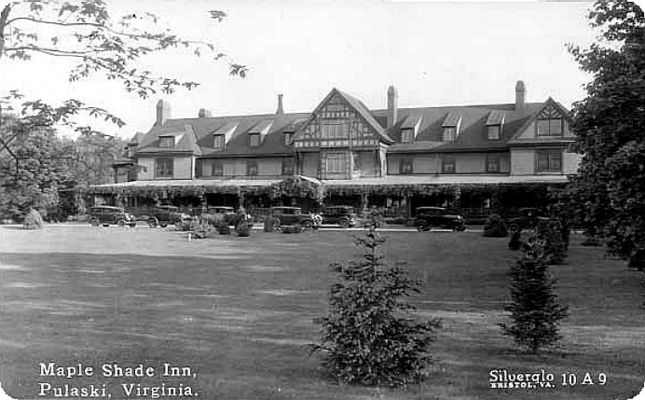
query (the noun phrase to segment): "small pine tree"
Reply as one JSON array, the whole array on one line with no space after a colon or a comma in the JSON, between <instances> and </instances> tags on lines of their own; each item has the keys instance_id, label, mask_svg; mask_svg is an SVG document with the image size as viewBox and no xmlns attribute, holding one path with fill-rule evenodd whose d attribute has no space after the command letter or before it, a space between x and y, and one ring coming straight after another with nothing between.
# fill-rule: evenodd
<instances>
[{"instance_id":1,"label":"small pine tree","mask_svg":"<svg viewBox=\"0 0 645 400\"><path fill-rule=\"evenodd\" d=\"M396 386L419 382L428 375L428 368L432 362L428 347L435 341L436 330L441 326L441 321L436 318L420 323L406 315L416 308L402 299L414 292L418 292L420 283L407 277L407 273L400 263L392 267L386 264L381 248L385 240L377 231L378 220L374 217L368 226L364 237L355 237L356 246L363 249L362 259L344 264L332 263L331 268L338 278L330 289L328 315L313 321L322 326L322 343L313 345L313 351L321 354L324 368L335 378L346 383L359 383L369 385L383 385Z\"/></svg>"},{"instance_id":2,"label":"small pine tree","mask_svg":"<svg viewBox=\"0 0 645 400\"><path fill-rule=\"evenodd\" d=\"M542 229L542 233L544 240L544 253L548 256L547 263L557 265L563 263L566 256L567 243L564 238L564 231L562 226L559 222L551 221Z\"/></svg>"},{"instance_id":3,"label":"small pine tree","mask_svg":"<svg viewBox=\"0 0 645 400\"><path fill-rule=\"evenodd\" d=\"M237 224L235 228L236 232L239 237L249 237L251 233L251 230L247 222L241 222Z\"/></svg>"},{"instance_id":4,"label":"small pine tree","mask_svg":"<svg viewBox=\"0 0 645 400\"><path fill-rule=\"evenodd\" d=\"M525 249L524 255L513 264L510 271L511 284L510 288L511 302L505 306L505 310L510 312L512 321L510 325L504 323L500 325L504 335L512 336L519 346L528 348L534 355L543 348L554 344L561 338L558 331L559 322L568 315L568 307L558 304L557 296L554 292L556 280L550 274L547 263L548 255L545 254L543 241L533 239Z\"/></svg>"}]
</instances>

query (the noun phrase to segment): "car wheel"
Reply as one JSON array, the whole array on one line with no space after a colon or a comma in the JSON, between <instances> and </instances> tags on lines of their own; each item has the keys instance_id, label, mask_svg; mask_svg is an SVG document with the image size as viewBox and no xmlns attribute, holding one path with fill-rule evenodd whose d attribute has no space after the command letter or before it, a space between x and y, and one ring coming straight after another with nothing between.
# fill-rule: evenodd
<instances>
[{"instance_id":1,"label":"car wheel","mask_svg":"<svg viewBox=\"0 0 645 400\"><path fill-rule=\"evenodd\" d=\"M160 222L159 225L160 226L163 228L166 228L167 227L167 223L163 222Z\"/></svg>"},{"instance_id":2,"label":"car wheel","mask_svg":"<svg viewBox=\"0 0 645 400\"><path fill-rule=\"evenodd\" d=\"M90 220L90 224L95 227L98 227L100 224L98 218L93 218Z\"/></svg>"},{"instance_id":3,"label":"car wheel","mask_svg":"<svg viewBox=\"0 0 645 400\"><path fill-rule=\"evenodd\" d=\"M509 225L509 228L510 232L519 232L520 230L519 224L515 223L513 223Z\"/></svg>"},{"instance_id":4,"label":"car wheel","mask_svg":"<svg viewBox=\"0 0 645 400\"><path fill-rule=\"evenodd\" d=\"M131 228L132 228L136 227L136 222L132 222L134 223L130 223L129 226Z\"/></svg>"},{"instance_id":5,"label":"car wheel","mask_svg":"<svg viewBox=\"0 0 645 400\"><path fill-rule=\"evenodd\" d=\"M349 221L346 219L341 219L339 222L339 226L344 229L348 228L349 226Z\"/></svg>"},{"instance_id":6,"label":"car wheel","mask_svg":"<svg viewBox=\"0 0 645 400\"><path fill-rule=\"evenodd\" d=\"M301 224L303 230L308 230L312 228L313 227L313 223L314 222L306 220L308 221L302 221Z\"/></svg>"},{"instance_id":7,"label":"car wheel","mask_svg":"<svg viewBox=\"0 0 645 400\"><path fill-rule=\"evenodd\" d=\"M158 222L156 218L151 218L148 220L148 224L150 228L155 228L158 224Z\"/></svg>"},{"instance_id":8,"label":"car wheel","mask_svg":"<svg viewBox=\"0 0 645 400\"><path fill-rule=\"evenodd\" d=\"M121 219L120 218L117 222L117 224L120 228L121 227L125 226L125 221Z\"/></svg>"},{"instance_id":9,"label":"car wheel","mask_svg":"<svg viewBox=\"0 0 645 400\"><path fill-rule=\"evenodd\" d=\"M102 224L103 227L109 227L109 224Z\"/></svg>"},{"instance_id":10,"label":"car wheel","mask_svg":"<svg viewBox=\"0 0 645 400\"><path fill-rule=\"evenodd\" d=\"M281 227L280 221L276 219L273 223L273 228L275 231L279 231Z\"/></svg>"},{"instance_id":11,"label":"car wheel","mask_svg":"<svg viewBox=\"0 0 645 400\"><path fill-rule=\"evenodd\" d=\"M425 231L429 230L425 223L418 223L416 227L419 232Z\"/></svg>"}]
</instances>

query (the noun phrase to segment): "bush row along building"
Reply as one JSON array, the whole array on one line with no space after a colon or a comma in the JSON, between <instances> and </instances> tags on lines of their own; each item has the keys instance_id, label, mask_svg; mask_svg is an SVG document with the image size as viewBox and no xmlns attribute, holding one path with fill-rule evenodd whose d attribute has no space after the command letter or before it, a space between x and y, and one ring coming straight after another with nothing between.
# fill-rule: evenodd
<instances>
[{"instance_id":1,"label":"bush row along building","mask_svg":"<svg viewBox=\"0 0 645 400\"><path fill-rule=\"evenodd\" d=\"M156 121L148 133L135 135L127 150L127 158L115 163L115 184L93 186L89 192L117 203L133 206L163 202L186 206L227 205L264 208L277 204L298 204L310 209L322 202L326 204L349 204L361 209L373 206L385 207L391 214L410 215L418 205L458 205L475 213L502 207L540 206L549 187L565 184L567 174L575 173L580 155L569 152L568 147L574 138L569 128L570 118L568 110L552 98L540 103L527 103L524 82L518 81L515 87L515 102L507 104L398 108L398 94L393 86L387 90L387 109L370 110L358 99L334 87L311 113L284 113L281 94L275 114L214 117L202 108L196 118L171 118L169 104L162 100L157 103Z\"/></svg>"}]
</instances>

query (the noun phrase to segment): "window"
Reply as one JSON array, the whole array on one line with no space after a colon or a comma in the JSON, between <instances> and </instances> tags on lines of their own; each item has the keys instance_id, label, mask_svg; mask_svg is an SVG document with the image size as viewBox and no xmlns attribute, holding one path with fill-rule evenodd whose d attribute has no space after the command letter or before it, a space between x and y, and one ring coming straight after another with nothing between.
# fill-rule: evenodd
<instances>
[{"instance_id":1,"label":"window","mask_svg":"<svg viewBox=\"0 0 645 400\"><path fill-rule=\"evenodd\" d=\"M488 140L498 140L500 139L500 135L501 127L500 125L489 125L487 128L487 136Z\"/></svg>"},{"instance_id":2,"label":"window","mask_svg":"<svg viewBox=\"0 0 645 400\"><path fill-rule=\"evenodd\" d=\"M456 171L455 165L455 161L454 157L443 157L442 160L442 173L455 173Z\"/></svg>"},{"instance_id":3,"label":"window","mask_svg":"<svg viewBox=\"0 0 645 400\"><path fill-rule=\"evenodd\" d=\"M346 155L343 153L335 153L330 154L325 154L325 172L330 173L343 173L347 172L346 169Z\"/></svg>"},{"instance_id":4,"label":"window","mask_svg":"<svg viewBox=\"0 0 645 400\"><path fill-rule=\"evenodd\" d=\"M258 175L258 165L256 161L247 161L247 175L250 176L254 176Z\"/></svg>"},{"instance_id":5,"label":"window","mask_svg":"<svg viewBox=\"0 0 645 400\"><path fill-rule=\"evenodd\" d=\"M159 139L159 147L162 148L173 148L175 144L175 140L174 136L160 136Z\"/></svg>"},{"instance_id":6,"label":"window","mask_svg":"<svg viewBox=\"0 0 645 400\"><path fill-rule=\"evenodd\" d=\"M223 166L220 162L216 162L212 164L212 175L215 176L223 176Z\"/></svg>"},{"instance_id":7,"label":"window","mask_svg":"<svg viewBox=\"0 0 645 400\"><path fill-rule=\"evenodd\" d=\"M258 133L252 133L249 135L250 141L250 147L259 147L260 143L260 134Z\"/></svg>"},{"instance_id":8,"label":"window","mask_svg":"<svg viewBox=\"0 0 645 400\"><path fill-rule=\"evenodd\" d=\"M155 160L155 177L173 177L173 158L159 158Z\"/></svg>"},{"instance_id":9,"label":"window","mask_svg":"<svg viewBox=\"0 0 645 400\"><path fill-rule=\"evenodd\" d=\"M291 146L293 142L293 138L294 132L285 132L284 135L284 145L289 146Z\"/></svg>"},{"instance_id":10,"label":"window","mask_svg":"<svg viewBox=\"0 0 645 400\"><path fill-rule=\"evenodd\" d=\"M410 158L403 158L400 160L399 169L399 173L402 174L412 174L413 172L413 166L412 159Z\"/></svg>"},{"instance_id":11,"label":"window","mask_svg":"<svg viewBox=\"0 0 645 400\"><path fill-rule=\"evenodd\" d=\"M559 150L541 150L537 151L537 173L546 172L562 172L562 151L558 149Z\"/></svg>"},{"instance_id":12,"label":"window","mask_svg":"<svg viewBox=\"0 0 645 400\"><path fill-rule=\"evenodd\" d=\"M562 117L560 113L553 105L550 105L542 111L539 115L537 121L537 136L561 136L563 133L563 121Z\"/></svg>"},{"instance_id":13,"label":"window","mask_svg":"<svg viewBox=\"0 0 645 400\"><path fill-rule=\"evenodd\" d=\"M197 159L196 161L195 159L195 177L198 178L202 176L203 176L203 170L204 168L203 163L201 159Z\"/></svg>"},{"instance_id":14,"label":"window","mask_svg":"<svg viewBox=\"0 0 645 400\"><path fill-rule=\"evenodd\" d=\"M455 141L456 139L456 127L444 127L443 130L443 141Z\"/></svg>"},{"instance_id":15,"label":"window","mask_svg":"<svg viewBox=\"0 0 645 400\"><path fill-rule=\"evenodd\" d=\"M496 173L500 172L500 156L495 154L488 154L487 157L486 168L486 172L491 173Z\"/></svg>"},{"instance_id":16,"label":"window","mask_svg":"<svg viewBox=\"0 0 645 400\"><path fill-rule=\"evenodd\" d=\"M321 122L321 138L349 138L349 124L347 120L341 119L322 119Z\"/></svg>"},{"instance_id":17,"label":"window","mask_svg":"<svg viewBox=\"0 0 645 400\"><path fill-rule=\"evenodd\" d=\"M220 134L216 135L214 135L214 139L213 146L215 150L223 150L225 146L225 136Z\"/></svg>"},{"instance_id":18,"label":"window","mask_svg":"<svg viewBox=\"0 0 645 400\"><path fill-rule=\"evenodd\" d=\"M282 175L293 175L293 159L289 158L286 158L282 160Z\"/></svg>"},{"instance_id":19,"label":"window","mask_svg":"<svg viewBox=\"0 0 645 400\"><path fill-rule=\"evenodd\" d=\"M401 143L412 143L414 138L413 133L413 129L406 128L401 131Z\"/></svg>"}]
</instances>

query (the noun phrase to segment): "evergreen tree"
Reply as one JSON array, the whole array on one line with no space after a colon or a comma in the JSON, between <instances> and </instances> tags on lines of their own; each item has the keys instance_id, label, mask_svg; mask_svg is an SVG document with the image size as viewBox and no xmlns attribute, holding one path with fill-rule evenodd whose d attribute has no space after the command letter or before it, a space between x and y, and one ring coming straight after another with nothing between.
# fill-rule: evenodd
<instances>
[{"instance_id":1,"label":"evergreen tree","mask_svg":"<svg viewBox=\"0 0 645 400\"><path fill-rule=\"evenodd\" d=\"M385 240L377 231L378 220L375 215L366 228L365 237L355 237L355 244L363 250L362 259L344 264L332 264L331 269L337 276L337 281L330 287L328 316L314 320L322 327L322 342L313 346L313 351L322 355L324 368L338 380L348 383L397 386L420 381L428 375L428 368L432 361L428 348L435 339L435 333L442 323L437 318L419 323L408 315L415 307L402 299L419 290L420 283L409 278L402 264L388 266L380 248Z\"/></svg>"},{"instance_id":2,"label":"evergreen tree","mask_svg":"<svg viewBox=\"0 0 645 400\"><path fill-rule=\"evenodd\" d=\"M544 250L544 242L531 238L525 250L524 255L513 264L510 271L511 284L510 288L511 302L503 308L511 314L512 324L500 324L504 335L512 336L519 346L527 348L534 354L539 352L542 348L555 344L561 337L558 332L559 322L568 315L568 307L559 304L557 296L554 292L556 280L550 274L547 263L548 257Z\"/></svg>"}]
</instances>

